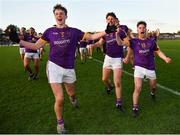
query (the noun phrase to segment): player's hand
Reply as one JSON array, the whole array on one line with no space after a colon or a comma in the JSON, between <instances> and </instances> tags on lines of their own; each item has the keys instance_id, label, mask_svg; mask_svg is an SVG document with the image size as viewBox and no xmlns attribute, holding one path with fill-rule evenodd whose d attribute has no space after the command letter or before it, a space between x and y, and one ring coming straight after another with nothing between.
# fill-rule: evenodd
<instances>
[{"instance_id":1,"label":"player's hand","mask_svg":"<svg viewBox=\"0 0 180 135\"><path fill-rule=\"evenodd\" d=\"M172 61L171 58L167 57L166 57L165 61L166 63L170 63Z\"/></svg>"},{"instance_id":2,"label":"player's hand","mask_svg":"<svg viewBox=\"0 0 180 135\"><path fill-rule=\"evenodd\" d=\"M105 31L107 34L111 33L116 32L117 28L115 25L110 26L109 24L108 24Z\"/></svg>"},{"instance_id":3,"label":"player's hand","mask_svg":"<svg viewBox=\"0 0 180 135\"><path fill-rule=\"evenodd\" d=\"M9 25L9 27L8 25L5 31L5 32L9 37L10 40L16 43L19 43L20 41L19 37L17 33L17 29L16 26L12 25Z\"/></svg>"},{"instance_id":4,"label":"player's hand","mask_svg":"<svg viewBox=\"0 0 180 135\"><path fill-rule=\"evenodd\" d=\"M129 59L127 57L123 59L123 63L128 64L129 63Z\"/></svg>"}]
</instances>

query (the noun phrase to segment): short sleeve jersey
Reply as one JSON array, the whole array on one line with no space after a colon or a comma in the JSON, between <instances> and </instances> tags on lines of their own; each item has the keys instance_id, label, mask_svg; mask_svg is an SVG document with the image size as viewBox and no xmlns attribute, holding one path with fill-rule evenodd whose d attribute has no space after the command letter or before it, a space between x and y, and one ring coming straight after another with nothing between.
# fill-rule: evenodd
<instances>
[{"instance_id":1,"label":"short sleeve jersey","mask_svg":"<svg viewBox=\"0 0 180 135\"><path fill-rule=\"evenodd\" d=\"M50 47L49 58L48 57L49 61L50 61L64 68L69 69L73 69L74 67L75 60L75 56L76 46L77 46L79 41L83 38L84 34L84 32L83 32L78 29L70 27L63 28L51 27L44 32L42 37L40 38L50 43Z\"/></svg>"}]
</instances>

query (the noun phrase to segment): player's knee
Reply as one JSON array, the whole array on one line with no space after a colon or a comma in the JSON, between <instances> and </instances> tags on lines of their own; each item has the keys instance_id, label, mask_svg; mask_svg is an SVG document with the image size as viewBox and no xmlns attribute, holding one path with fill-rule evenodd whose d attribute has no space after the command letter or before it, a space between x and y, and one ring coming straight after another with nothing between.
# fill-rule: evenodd
<instances>
[{"instance_id":1,"label":"player's knee","mask_svg":"<svg viewBox=\"0 0 180 135\"><path fill-rule=\"evenodd\" d=\"M141 86L136 86L134 92L138 94L139 94L141 90Z\"/></svg>"},{"instance_id":2,"label":"player's knee","mask_svg":"<svg viewBox=\"0 0 180 135\"><path fill-rule=\"evenodd\" d=\"M56 104L58 104L59 106L63 105L64 99L63 97L59 96L58 97L57 96L55 100Z\"/></svg>"},{"instance_id":3,"label":"player's knee","mask_svg":"<svg viewBox=\"0 0 180 135\"><path fill-rule=\"evenodd\" d=\"M121 85L121 83L120 82L116 82L114 83L115 87L120 87Z\"/></svg>"}]
</instances>

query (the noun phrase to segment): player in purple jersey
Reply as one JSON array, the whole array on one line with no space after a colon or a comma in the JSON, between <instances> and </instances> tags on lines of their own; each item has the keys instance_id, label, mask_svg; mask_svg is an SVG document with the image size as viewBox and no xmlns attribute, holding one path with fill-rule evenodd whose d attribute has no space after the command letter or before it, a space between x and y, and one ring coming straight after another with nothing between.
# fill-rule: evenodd
<instances>
[{"instance_id":1,"label":"player in purple jersey","mask_svg":"<svg viewBox=\"0 0 180 135\"><path fill-rule=\"evenodd\" d=\"M70 27L67 26L65 22L66 22L67 16L67 9L59 4L57 4L56 6L55 4L53 11L54 15L57 25L53 27L49 28L44 32L42 37L35 43L31 43L26 41L20 40L15 31L11 29L5 30L9 32L8 34L10 39L15 42L20 43L27 48L31 49L36 50L43 46L48 42L50 45L50 49L48 61L47 66L47 76L55 98L54 110L56 115L57 121L57 129L58 133L65 133L64 122L62 115L63 105L64 100L63 91L63 84L65 88L70 100L73 105L73 106L77 106L77 100L75 96L75 86L74 84L76 80L76 77L74 69L75 59L75 53L76 47L79 41L83 39L90 40L94 40L102 37L107 34L105 33L110 33L114 31L115 26L109 26L108 24L105 31L93 34L87 34L78 29Z\"/></svg>"},{"instance_id":2,"label":"player in purple jersey","mask_svg":"<svg viewBox=\"0 0 180 135\"><path fill-rule=\"evenodd\" d=\"M87 52L87 47L86 49L87 43L87 41L83 40L82 39L79 43L79 49L81 62L82 64L86 62Z\"/></svg>"},{"instance_id":3,"label":"player in purple jersey","mask_svg":"<svg viewBox=\"0 0 180 135\"><path fill-rule=\"evenodd\" d=\"M116 97L116 101L115 106L122 112L124 112L124 110L122 106L122 89L121 82L123 63L123 46L129 46L129 39L127 36L126 29L128 29L127 26L123 25L118 25L116 31L109 34L107 34L92 46L94 48L98 46L102 46L104 42L105 44L106 42L105 48L106 46L106 53L103 66L102 75L102 80L105 85L105 88L107 92L107 94L110 94L110 92L113 88L114 87L110 79L110 75L113 70L113 77L115 88ZM110 25L116 25L117 21L117 19L116 15L112 12L106 14L106 22Z\"/></svg>"},{"instance_id":4,"label":"player in purple jersey","mask_svg":"<svg viewBox=\"0 0 180 135\"><path fill-rule=\"evenodd\" d=\"M43 53L44 55L45 50L44 46L40 48L39 51L39 57L42 62ZM38 33L38 34L37 38L41 38L42 37L42 33Z\"/></svg>"},{"instance_id":5,"label":"player in purple jersey","mask_svg":"<svg viewBox=\"0 0 180 135\"><path fill-rule=\"evenodd\" d=\"M88 58L90 59L94 58L92 57L93 53L93 48L90 46L92 45L94 41L90 40L92 41L87 41L87 50Z\"/></svg>"},{"instance_id":6,"label":"player in purple jersey","mask_svg":"<svg viewBox=\"0 0 180 135\"><path fill-rule=\"evenodd\" d=\"M28 48L25 48L25 52L24 63L24 67L29 74L29 76L28 80L32 80L37 79L37 78L39 71L39 52L38 54L37 50L33 50ZM28 34L24 36L24 40L32 43L34 43L39 39L33 34L35 33L35 29L31 27L29 30L29 34ZM35 72L34 74L30 66L30 61L33 60L34 68L35 68Z\"/></svg>"},{"instance_id":7,"label":"player in purple jersey","mask_svg":"<svg viewBox=\"0 0 180 135\"><path fill-rule=\"evenodd\" d=\"M134 73L134 82L135 86L133 94L133 115L134 117L138 116L138 101L139 97L142 87L142 80L144 77L145 75L149 80L149 82L151 94L152 99L155 99L156 85L156 75L155 70L154 53L155 53L162 59L167 63L169 63L171 62L171 58L165 56L165 54L161 51L160 50L155 41L147 37L146 30L146 22L142 21L141 21L137 23L137 27L138 37L130 40L130 47L132 52L133 50L134 60L134 64L135 68Z\"/></svg>"},{"instance_id":8,"label":"player in purple jersey","mask_svg":"<svg viewBox=\"0 0 180 135\"><path fill-rule=\"evenodd\" d=\"M25 49L25 47L20 44L19 46L20 48L19 49L21 60L24 61ZM24 27L23 26L20 30L19 36L20 36L22 37L19 37L23 39L26 34L26 28Z\"/></svg>"}]
</instances>

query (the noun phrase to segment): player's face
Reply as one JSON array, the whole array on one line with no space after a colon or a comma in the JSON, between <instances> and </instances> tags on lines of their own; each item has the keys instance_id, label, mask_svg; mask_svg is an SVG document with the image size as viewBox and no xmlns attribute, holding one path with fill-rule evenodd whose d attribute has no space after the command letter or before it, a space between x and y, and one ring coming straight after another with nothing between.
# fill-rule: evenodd
<instances>
[{"instance_id":1,"label":"player's face","mask_svg":"<svg viewBox=\"0 0 180 135\"><path fill-rule=\"evenodd\" d=\"M23 35L26 31L26 29L22 28L20 30L21 35L22 33Z\"/></svg>"},{"instance_id":2,"label":"player's face","mask_svg":"<svg viewBox=\"0 0 180 135\"><path fill-rule=\"evenodd\" d=\"M116 21L116 19L114 17L110 16L109 15L106 19L106 21L110 26L115 25Z\"/></svg>"},{"instance_id":3,"label":"player's face","mask_svg":"<svg viewBox=\"0 0 180 135\"><path fill-rule=\"evenodd\" d=\"M56 9L54 13L55 18L58 25L64 25L65 23L66 18L67 20L67 16L66 16L64 11L59 9Z\"/></svg>"},{"instance_id":4,"label":"player's face","mask_svg":"<svg viewBox=\"0 0 180 135\"><path fill-rule=\"evenodd\" d=\"M143 37L146 36L146 27L142 24L140 24L137 28L138 35L143 36Z\"/></svg>"},{"instance_id":5,"label":"player's face","mask_svg":"<svg viewBox=\"0 0 180 135\"><path fill-rule=\"evenodd\" d=\"M29 30L29 34L32 35L34 35L35 31L31 28Z\"/></svg>"}]
</instances>

